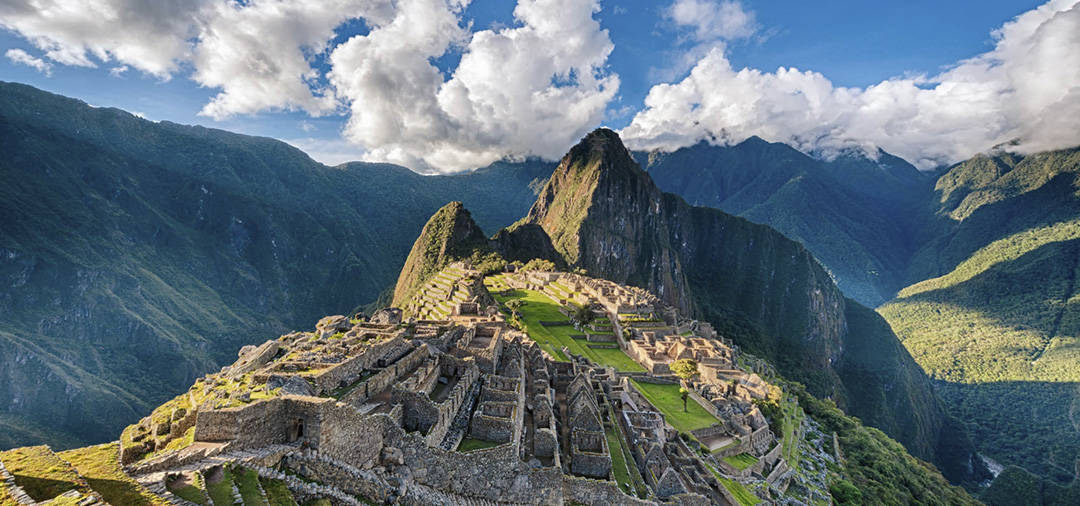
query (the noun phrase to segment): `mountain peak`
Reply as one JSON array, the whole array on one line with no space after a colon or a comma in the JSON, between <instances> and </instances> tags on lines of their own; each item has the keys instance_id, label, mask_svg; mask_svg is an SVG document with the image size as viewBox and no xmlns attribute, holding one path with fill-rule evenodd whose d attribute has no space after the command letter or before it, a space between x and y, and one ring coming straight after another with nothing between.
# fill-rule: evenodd
<instances>
[{"instance_id":1,"label":"mountain peak","mask_svg":"<svg viewBox=\"0 0 1080 506\"><path fill-rule=\"evenodd\" d=\"M642 172L617 133L607 128L598 128L587 135L565 155L556 171L563 170L578 172L596 170L603 171Z\"/></svg>"},{"instance_id":2,"label":"mountain peak","mask_svg":"<svg viewBox=\"0 0 1080 506\"><path fill-rule=\"evenodd\" d=\"M563 157L526 217L526 222L538 225L549 235L555 248L571 266L580 260L579 230L587 220L604 221L611 216L614 204L643 203L643 209L649 209L649 203L658 198L660 192L647 174L642 170L614 131L604 128L599 128L588 134Z\"/></svg>"},{"instance_id":3,"label":"mountain peak","mask_svg":"<svg viewBox=\"0 0 1080 506\"><path fill-rule=\"evenodd\" d=\"M471 214L460 201L454 201L445 205L432 215L421 231L411 250L395 286L393 301L395 305L400 307L425 281L454 260L467 256L478 247L484 247L487 243L486 236L472 218Z\"/></svg>"}]
</instances>

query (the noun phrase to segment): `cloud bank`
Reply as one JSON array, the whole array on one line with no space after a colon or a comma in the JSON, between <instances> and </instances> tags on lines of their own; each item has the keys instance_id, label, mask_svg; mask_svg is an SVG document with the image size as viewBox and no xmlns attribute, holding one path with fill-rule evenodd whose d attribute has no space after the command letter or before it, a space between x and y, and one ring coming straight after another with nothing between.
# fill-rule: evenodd
<instances>
[{"instance_id":1,"label":"cloud bank","mask_svg":"<svg viewBox=\"0 0 1080 506\"><path fill-rule=\"evenodd\" d=\"M346 116L342 139L352 146L332 149L342 155L359 151L369 161L393 161L427 173L475 168L504 157L539 156L555 159L587 131L601 124L619 89L619 76L607 66L614 44L597 19L599 0L517 0L512 26L477 31L464 19L469 0L322 0L8 0L0 3L0 26L27 39L33 50L8 49L6 58L48 74L57 65L99 67L120 79L136 72L163 81L180 76L216 92L199 113L216 119L263 112L300 111L310 116ZM734 41L759 38L762 30L753 12L737 0L674 0L662 9L659 26L676 35L666 66L648 70L659 81L622 135L632 148L671 150L703 140L731 144L754 134L826 156L857 146L871 153L879 146L925 168L960 160L998 144L1018 140L1021 152L1080 145L1080 7L1077 0L1053 0L1012 20L993 32L994 48L933 75L896 77L865 88L840 88L818 72L787 68L768 71L733 68L726 55ZM363 33L345 39L338 30Z\"/></svg>"},{"instance_id":2,"label":"cloud bank","mask_svg":"<svg viewBox=\"0 0 1080 506\"><path fill-rule=\"evenodd\" d=\"M366 152L366 159L397 162L422 171L460 170L484 165L505 156L556 156L603 119L603 112L618 90L619 78L603 68L614 45L593 16L600 9L598 0L519 0L514 11L516 26L474 32L462 20L468 0L255 0L101 0L14 0L0 4L0 26L23 36L43 54L44 60L17 49L8 51L8 59L48 72L51 63L88 67L107 65L116 77L131 68L165 81L180 74L219 92L199 113L217 119L266 111L302 111L312 116L349 114L344 136ZM340 41L335 30L349 22L362 22L368 33ZM460 53L460 63L446 76L431 62L451 52Z\"/></svg>"},{"instance_id":3,"label":"cloud bank","mask_svg":"<svg viewBox=\"0 0 1080 506\"><path fill-rule=\"evenodd\" d=\"M1019 16L992 33L996 41L993 50L956 64L938 75L894 78L863 89L838 87L819 73L783 67L772 73L748 68L737 70L731 66L722 46L713 47L692 69L689 75L678 83L654 85L645 99L645 107L621 133L633 148L671 150L705 139L717 143L734 143L753 135L792 144L803 151L821 153L827 157L849 147L863 147L870 153L877 145L924 168L960 160L1004 142L1020 141L1013 149L1028 152L1080 145L1080 6L1076 0L1054 0Z\"/></svg>"}]
</instances>

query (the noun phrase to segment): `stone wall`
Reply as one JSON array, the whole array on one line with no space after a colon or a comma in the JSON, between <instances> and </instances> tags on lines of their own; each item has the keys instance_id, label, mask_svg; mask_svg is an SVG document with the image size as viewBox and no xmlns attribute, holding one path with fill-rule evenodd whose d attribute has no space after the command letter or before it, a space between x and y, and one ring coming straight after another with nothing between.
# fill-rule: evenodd
<instances>
[{"instance_id":1,"label":"stone wall","mask_svg":"<svg viewBox=\"0 0 1080 506\"><path fill-rule=\"evenodd\" d=\"M492 442L506 443L514 441L517 428L514 423L516 416L517 406L511 403L493 402L481 403L481 409L473 414L470 433L472 437ZM503 413L505 409L509 409L508 416L497 416ZM496 413L494 415L488 413Z\"/></svg>"},{"instance_id":2,"label":"stone wall","mask_svg":"<svg viewBox=\"0 0 1080 506\"><path fill-rule=\"evenodd\" d=\"M194 441L221 442L231 442L230 447L236 449L286 443L302 438L316 444L314 437L321 433L321 422L327 407L334 404L333 399L296 396L285 396L259 401L242 407L207 410L199 410L195 425Z\"/></svg>"},{"instance_id":3,"label":"stone wall","mask_svg":"<svg viewBox=\"0 0 1080 506\"><path fill-rule=\"evenodd\" d=\"M643 500L623 494L613 482L596 480L568 475L563 475L562 486L563 497L566 503L578 503L592 506L611 505L645 506L657 504L651 501Z\"/></svg>"},{"instance_id":4,"label":"stone wall","mask_svg":"<svg viewBox=\"0 0 1080 506\"><path fill-rule=\"evenodd\" d=\"M281 463L301 476L310 480L322 483L331 484L346 493L380 503L390 497L394 491L386 482L373 473L359 469L321 454L298 452L284 456Z\"/></svg>"},{"instance_id":5,"label":"stone wall","mask_svg":"<svg viewBox=\"0 0 1080 506\"><path fill-rule=\"evenodd\" d=\"M612 464L604 432L594 432L575 427L571 433L571 472L580 475L596 478L605 479L610 475Z\"/></svg>"},{"instance_id":6,"label":"stone wall","mask_svg":"<svg viewBox=\"0 0 1080 506\"><path fill-rule=\"evenodd\" d=\"M338 404L328 408L322 421L318 450L322 454L358 468L363 468L377 462L384 444L385 432L391 428L401 431L399 419L395 419L394 414L389 415L385 414L363 415L350 407L342 404ZM399 410L397 417L402 417Z\"/></svg>"},{"instance_id":7,"label":"stone wall","mask_svg":"<svg viewBox=\"0 0 1080 506\"><path fill-rule=\"evenodd\" d=\"M428 447L420 435L406 433L399 428L394 427L387 430L385 444L402 449L405 465L410 468L413 479L420 484L455 494L495 501L525 504L562 504L562 474L559 469L551 468L530 469L520 460L516 446L509 444L465 454Z\"/></svg>"},{"instance_id":8,"label":"stone wall","mask_svg":"<svg viewBox=\"0 0 1080 506\"><path fill-rule=\"evenodd\" d=\"M324 371L309 377L316 387L318 393L323 394L331 391L343 385L348 385L358 380L364 369L372 369L376 364L377 360L394 347L404 343L403 337L398 336L375 344L357 355Z\"/></svg>"},{"instance_id":9,"label":"stone wall","mask_svg":"<svg viewBox=\"0 0 1080 506\"><path fill-rule=\"evenodd\" d=\"M430 355L427 345L423 344L393 364L388 366L366 380L363 384L341 397L340 401L351 405L358 406L364 403L372 396L384 391L404 374L411 370Z\"/></svg>"}]
</instances>

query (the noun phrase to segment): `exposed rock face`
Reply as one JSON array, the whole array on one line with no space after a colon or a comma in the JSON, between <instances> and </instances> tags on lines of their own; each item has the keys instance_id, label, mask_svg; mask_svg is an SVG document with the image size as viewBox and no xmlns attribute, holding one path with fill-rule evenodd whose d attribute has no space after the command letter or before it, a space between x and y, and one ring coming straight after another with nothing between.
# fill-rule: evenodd
<instances>
[{"instance_id":1,"label":"exposed rock face","mask_svg":"<svg viewBox=\"0 0 1080 506\"><path fill-rule=\"evenodd\" d=\"M749 351L765 356L787 376L805 383L818 396L831 396L852 413L888 431L919 457L937 462L951 479L964 480L963 464L971 448L966 436L948 421L925 375L876 314L845 298L816 259L802 246L770 228L713 209L689 206L682 198L661 192L634 160L614 132L602 128L590 134L564 157L523 222L541 227L569 266L585 268L591 275L646 288L679 310L718 325L718 330ZM858 315L857 326L849 325L849 312ZM938 445L951 445L945 453Z\"/></svg>"},{"instance_id":2,"label":"exposed rock face","mask_svg":"<svg viewBox=\"0 0 1080 506\"><path fill-rule=\"evenodd\" d=\"M474 249L487 246L488 240L461 202L454 201L447 204L437 211L425 225L414 244L398 279L394 292L393 305L400 307L427 279L453 260L471 254Z\"/></svg>"},{"instance_id":3,"label":"exposed rock face","mask_svg":"<svg viewBox=\"0 0 1080 506\"><path fill-rule=\"evenodd\" d=\"M400 308L392 307L378 310L369 318L370 323L384 325L395 325L402 322L403 311Z\"/></svg>"},{"instance_id":4,"label":"exposed rock face","mask_svg":"<svg viewBox=\"0 0 1080 506\"><path fill-rule=\"evenodd\" d=\"M267 380L266 386L267 390L281 388L281 395L294 395L313 396L315 393L310 384L298 376L292 375L271 375Z\"/></svg>"}]
</instances>

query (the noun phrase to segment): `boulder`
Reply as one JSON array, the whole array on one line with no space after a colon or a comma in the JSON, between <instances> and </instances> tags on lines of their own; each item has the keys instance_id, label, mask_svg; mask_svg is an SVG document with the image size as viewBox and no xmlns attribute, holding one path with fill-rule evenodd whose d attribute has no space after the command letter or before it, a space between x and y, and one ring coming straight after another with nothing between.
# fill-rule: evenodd
<instances>
[{"instance_id":1,"label":"boulder","mask_svg":"<svg viewBox=\"0 0 1080 506\"><path fill-rule=\"evenodd\" d=\"M280 375L274 374L267 379L266 388L269 391L281 387L281 395L291 395L314 396L315 392L307 381L300 377L295 375Z\"/></svg>"},{"instance_id":2,"label":"boulder","mask_svg":"<svg viewBox=\"0 0 1080 506\"><path fill-rule=\"evenodd\" d=\"M321 338L326 338L338 332L347 332L352 328L352 324L347 317L340 315L323 317L316 325L316 334Z\"/></svg>"},{"instance_id":3,"label":"boulder","mask_svg":"<svg viewBox=\"0 0 1080 506\"><path fill-rule=\"evenodd\" d=\"M399 466L404 464L404 456L401 450L395 447L383 447L381 454L381 462L384 466L389 465L394 465Z\"/></svg>"},{"instance_id":4,"label":"boulder","mask_svg":"<svg viewBox=\"0 0 1080 506\"><path fill-rule=\"evenodd\" d=\"M384 325L396 325L402 323L403 312L401 309L393 307L378 310L370 318L370 323Z\"/></svg>"}]
</instances>

